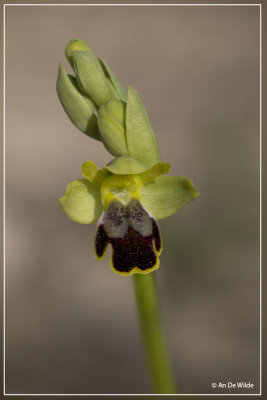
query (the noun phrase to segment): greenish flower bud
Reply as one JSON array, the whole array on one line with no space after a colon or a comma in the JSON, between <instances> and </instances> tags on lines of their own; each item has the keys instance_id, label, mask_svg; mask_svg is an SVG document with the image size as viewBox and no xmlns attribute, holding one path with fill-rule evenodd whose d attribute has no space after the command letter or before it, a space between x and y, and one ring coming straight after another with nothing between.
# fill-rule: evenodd
<instances>
[{"instance_id":1,"label":"greenish flower bud","mask_svg":"<svg viewBox=\"0 0 267 400\"><path fill-rule=\"evenodd\" d=\"M57 82L56 86L59 99L66 113L74 125L84 133L89 136L95 139L100 140L99 132L97 124L97 119L94 113L95 107L94 103L89 99L87 95L81 92L78 87L77 83L74 77L67 74L62 64L60 62L58 73Z\"/></svg>"},{"instance_id":2,"label":"greenish flower bud","mask_svg":"<svg viewBox=\"0 0 267 400\"><path fill-rule=\"evenodd\" d=\"M78 84L81 90L89 96L98 107L107 102L111 97L111 92L104 73L98 60L96 56L92 52L84 51L72 51L73 65L75 72Z\"/></svg>"},{"instance_id":3,"label":"greenish flower bud","mask_svg":"<svg viewBox=\"0 0 267 400\"><path fill-rule=\"evenodd\" d=\"M73 67L73 59L72 52L75 51L86 51L91 52L91 49L90 49L85 41L78 39L74 39L70 41L66 47L65 52L65 54L72 67Z\"/></svg>"},{"instance_id":4,"label":"greenish flower bud","mask_svg":"<svg viewBox=\"0 0 267 400\"><path fill-rule=\"evenodd\" d=\"M125 117L126 113L126 105L123 101L116 99L111 99L104 105L99 108L98 115L98 125L100 132L102 141L109 152L116 157L128 154L126 139Z\"/></svg>"}]
</instances>

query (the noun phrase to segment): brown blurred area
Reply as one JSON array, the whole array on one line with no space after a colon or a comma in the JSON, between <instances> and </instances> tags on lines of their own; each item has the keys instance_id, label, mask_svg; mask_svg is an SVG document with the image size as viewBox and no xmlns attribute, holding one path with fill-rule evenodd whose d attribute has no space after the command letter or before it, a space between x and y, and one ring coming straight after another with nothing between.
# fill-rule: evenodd
<instances>
[{"instance_id":1,"label":"brown blurred area","mask_svg":"<svg viewBox=\"0 0 267 400\"><path fill-rule=\"evenodd\" d=\"M67 118L57 98L55 86L59 60L70 70L64 56L65 44L74 37L86 40L95 53L108 61L125 86L133 86L142 96L159 141L162 159L171 163L171 174L190 177L201 194L199 198L173 217L160 222L164 245L160 267L156 274L163 322L176 377L182 393L242 393L242 391L211 389L212 382L252 382L255 389L246 389L245 393L259 393L259 173L259 55L259 7L243 6L178 7L74 6L11 6L6 8L6 333L6 392L10 394L56 393L151 393L143 357L131 278L118 276L110 270L109 255L101 263L95 259L93 246L95 225L78 225L66 218L56 201L64 193L67 182L80 178L80 164L89 158L101 167L112 158L100 143L88 138L76 129Z\"/></svg>"}]
</instances>

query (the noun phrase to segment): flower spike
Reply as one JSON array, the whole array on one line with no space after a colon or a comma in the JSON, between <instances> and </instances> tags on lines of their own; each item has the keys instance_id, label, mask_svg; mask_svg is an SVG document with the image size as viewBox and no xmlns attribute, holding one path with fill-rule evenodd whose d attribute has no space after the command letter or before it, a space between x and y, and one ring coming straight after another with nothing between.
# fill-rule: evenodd
<instances>
[{"instance_id":1,"label":"flower spike","mask_svg":"<svg viewBox=\"0 0 267 400\"><path fill-rule=\"evenodd\" d=\"M75 77L69 76L60 63L57 84L57 92L63 108L74 125L87 135L102 142L109 153L115 157L101 169L96 166L93 161L85 161L82 165L82 176L86 179L80 179L70 183L66 188L66 192L58 201L61 208L69 218L79 223L86 224L98 222L95 238L95 252L98 259L103 259L109 244L112 248L111 265L113 272L126 276L135 273L146 274L159 268L159 256L163 247L157 220L171 216L199 195L189 178L165 175L169 172L170 164L161 161L157 139L150 123L146 109L138 93L132 88L128 87L128 94L108 64L94 54L84 41L75 39L66 46L66 55L75 72Z\"/></svg>"}]
</instances>

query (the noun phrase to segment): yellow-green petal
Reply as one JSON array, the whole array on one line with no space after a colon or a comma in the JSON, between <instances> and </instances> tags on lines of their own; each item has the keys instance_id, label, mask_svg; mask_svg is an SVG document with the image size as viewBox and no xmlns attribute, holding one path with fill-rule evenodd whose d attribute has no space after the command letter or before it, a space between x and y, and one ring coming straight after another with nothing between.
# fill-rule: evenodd
<instances>
[{"instance_id":1,"label":"yellow-green petal","mask_svg":"<svg viewBox=\"0 0 267 400\"><path fill-rule=\"evenodd\" d=\"M128 153L126 141L125 115L126 113L126 105L123 101L116 99L110 99L106 104L101 106L98 111L98 125L100 132L102 141L109 153L117 157L123 155L127 155Z\"/></svg>"},{"instance_id":2,"label":"yellow-green petal","mask_svg":"<svg viewBox=\"0 0 267 400\"><path fill-rule=\"evenodd\" d=\"M59 65L57 81L56 87L59 99L67 115L74 125L84 133L89 136L95 139L100 140L99 132L96 117L94 113L95 108L94 104L88 96L80 91L76 81L73 76L68 75L61 62Z\"/></svg>"},{"instance_id":3,"label":"yellow-green petal","mask_svg":"<svg viewBox=\"0 0 267 400\"><path fill-rule=\"evenodd\" d=\"M121 156L110 161L110 162L103 168L108 170L114 174L122 175L133 174L139 174L143 172L148 168L135 159L127 156Z\"/></svg>"},{"instance_id":4,"label":"yellow-green petal","mask_svg":"<svg viewBox=\"0 0 267 400\"><path fill-rule=\"evenodd\" d=\"M141 190L141 204L157 219L164 219L174 214L191 201L199 196L199 194L189 179L184 177L168 176L160 176L153 181L146 183Z\"/></svg>"},{"instance_id":5,"label":"yellow-green petal","mask_svg":"<svg viewBox=\"0 0 267 400\"><path fill-rule=\"evenodd\" d=\"M87 161L82 164L82 175L88 179L91 182L101 185L104 179L109 175L108 171L102 170L98 168L94 162L90 160L91 161Z\"/></svg>"},{"instance_id":6,"label":"yellow-green petal","mask_svg":"<svg viewBox=\"0 0 267 400\"><path fill-rule=\"evenodd\" d=\"M143 172L139 175L143 182L144 183L148 182L152 180L161 175L167 174L168 173L170 168L170 164L166 162L159 162L157 163L148 169Z\"/></svg>"},{"instance_id":7,"label":"yellow-green petal","mask_svg":"<svg viewBox=\"0 0 267 400\"><path fill-rule=\"evenodd\" d=\"M129 87L126 112L126 137L129 157L130 156L145 164L149 167L160 161L159 149L156 137L152 128L144 105L139 95L133 88Z\"/></svg>"},{"instance_id":8,"label":"yellow-green petal","mask_svg":"<svg viewBox=\"0 0 267 400\"><path fill-rule=\"evenodd\" d=\"M109 86L107 80L99 62L96 56L92 52L84 51L73 51L72 54L73 60L73 64L76 76L80 89L88 95L98 107L107 102L111 97Z\"/></svg>"},{"instance_id":9,"label":"yellow-green petal","mask_svg":"<svg viewBox=\"0 0 267 400\"><path fill-rule=\"evenodd\" d=\"M66 192L58 201L61 208L68 217L72 220L79 223L84 224L89 224L98 221L99 218L103 210L101 199L100 189L99 185L90 182L86 179L82 179L71 182L67 185Z\"/></svg>"}]
</instances>

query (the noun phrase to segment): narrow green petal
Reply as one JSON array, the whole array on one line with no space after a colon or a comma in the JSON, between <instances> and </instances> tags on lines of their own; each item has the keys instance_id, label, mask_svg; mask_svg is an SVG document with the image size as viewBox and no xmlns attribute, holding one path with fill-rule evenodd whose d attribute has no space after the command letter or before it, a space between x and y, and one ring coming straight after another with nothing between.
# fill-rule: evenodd
<instances>
[{"instance_id":1,"label":"narrow green petal","mask_svg":"<svg viewBox=\"0 0 267 400\"><path fill-rule=\"evenodd\" d=\"M88 95L89 95L93 102L97 104L98 107L107 102L111 97L109 86L107 80L99 62L96 56L92 52L84 51L73 51L72 54L73 60L73 64L76 76L80 89Z\"/></svg>"},{"instance_id":2,"label":"narrow green petal","mask_svg":"<svg viewBox=\"0 0 267 400\"><path fill-rule=\"evenodd\" d=\"M122 175L133 174L139 174L143 172L148 168L140 163L140 162L133 158L126 156L121 156L110 161L110 162L103 168L108 170L114 174Z\"/></svg>"},{"instance_id":3,"label":"narrow green petal","mask_svg":"<svg viewBox=\"0 0 267 400\"><path fill-rule=\"evenodd\" d=\"M56 87L59 99L67 115L75 126L87 135L95 139L100 140L99 132L96 117L94 113L95 108L94 104L88 96L80 91L76 79L72 76L68 75L62 64L60 62L59 67Z\"/></svg>"},{"instance_id":4,"label":"narrow green petal","mask_svg":"<svg viewBox=\"0 0 267 400\"><path fill-rule=\"evenodd\" d=\"M128 153L126 141L125 115L126 111L126 105L123 101L116 99L111 99L105 104L100 107L98 111L98 125L101 135L101 139L109 153L117 157L123 155L127 155Z\"/></svg>"},{"instance_id":5,"label":"narrow green petal","mask_svg":"<svg viewBox=\"0 0 267 400\"><path fill-rule=\"evenodd\" d=\"M170 164L165 162L159 162L155 164L155 165L143 172L139 175L143 182L144 183L148 182L152 180L161 175L167 174L168 173L170 168Z\"/></svg>"},{"instance_id":6,"label":"narrow green petal","mask_svg":"<svg viewBox=\"0 0 267 400\"><path fill-rule=\"evenodd\" d=\"M98 220L103 210L101 202L100 188L99 185L90 182L86 179L82 179L71 182L67 185L66 192L58 201L61 208L69 218L76 222L83 224L89 224Z\"/></svg>"},{"instance_id":7,"label":"narrow green petal","mask_svg":"<svg viewBox=\"0 0 267 400\"><path fill-rule=\"evenodd\" d=\"M164 219L174 214L191 201L198 197L199 195L189 178L172 176L160 176L153 181L146 183L141 190L141 204L157 219Z\"/></svg>"},{"instance_id":8,"label":"narrow green petal","mask_svg":"<svg viewBox=\"0 0 267 400\"><path fill-rule=\"evenodd\" d=\"M127 100L127 93L126 91L113 71L109 65L106 61L100 58L98 58L99 61L107 78L109 78L116 91L119 96L120 99L126 102Z\"/></svg>"},{"instance_id":9,"label":"narrow green petal","mask_svg":"<svg viewBox=\"0 0 267 400\"><path fill-rule=\"evenodd\" d=\"M75 51L87 51L91 52L91 49L90 49L85 41L80 39L72 39L67 45L65 50L65 54L72 67L73 67L73 59L72 52Z\"/></svg>"},{"instance_id":10,"label":"narrow green petal","mask_svg":"<svg viewBox=\"0 0 267 400\"><path fill-rule=\"evenodd\" d=\"M98 168L94 162L90 160L91 161L87 161L82 164L82 175L88 179L91 182L101 185L103 181L107 176L108 175L108 171L104 171Z\"/></svg>"},{"instance_id":11,"label":"narrow green petal","mask_svg":"<svg viewBox=\"0 0 267 400\"><path fill-rule=\"evenodd\" d=\"M128 151L129 156L135 158L149 167L160 161L159 149L156 137L150 124L146 110L140 97L136 91L129 86L126 113L126 135Z\"/></svg>"}]
</instances>

